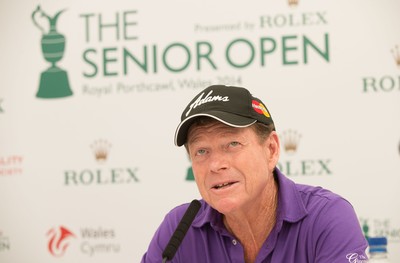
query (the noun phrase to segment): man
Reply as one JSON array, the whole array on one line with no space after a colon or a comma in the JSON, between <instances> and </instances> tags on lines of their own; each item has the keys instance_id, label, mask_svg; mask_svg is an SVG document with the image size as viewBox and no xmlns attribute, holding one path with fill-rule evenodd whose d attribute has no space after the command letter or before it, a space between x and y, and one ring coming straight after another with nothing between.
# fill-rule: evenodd
<instances>
[{"instance_id":1,"label":"man","mask_svg":"<svg viewBox=\"0 0 400 263\"><path fill-rule=\"evenodd\" d=\"M253 97L246 88L218 85L214 85L207 88L198 94L185 109L175 135L175 145L180 146L185 145L191 161L196 183L202 197L200 210L193 222L171 262L194 263L254 262L303 263L367 262L366 253L367 243L363 235L356 215L350 203L336 194L322 188L296 184L284 176L276 167L279 158L280 148L279 141L271 115L262 101ZM175 208L168 213L158 229L142 259L143 263L161 262L163 251L187 208L188 203Z\"/></svg>"}]
</instances>

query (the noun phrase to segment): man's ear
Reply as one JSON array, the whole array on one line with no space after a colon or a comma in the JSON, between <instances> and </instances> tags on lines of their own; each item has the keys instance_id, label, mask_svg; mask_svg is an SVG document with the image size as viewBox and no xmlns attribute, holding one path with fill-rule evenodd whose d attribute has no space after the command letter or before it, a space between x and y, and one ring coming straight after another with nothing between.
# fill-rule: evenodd
<instances>
[{"instance_id":1,"label":"man's ear","mask_svg":"<svg viewBox=\"0 0 400 263\"><path fill-rule=\"evenodd\" d=\"M275 168L279 160L280 152L280 146L279 137L276 132L277 131L272 131L270 135L269 134L269 138L267 141L267 146L270 154L269 161L269 167L272 171Z\"/></svg>"}]
</instances>

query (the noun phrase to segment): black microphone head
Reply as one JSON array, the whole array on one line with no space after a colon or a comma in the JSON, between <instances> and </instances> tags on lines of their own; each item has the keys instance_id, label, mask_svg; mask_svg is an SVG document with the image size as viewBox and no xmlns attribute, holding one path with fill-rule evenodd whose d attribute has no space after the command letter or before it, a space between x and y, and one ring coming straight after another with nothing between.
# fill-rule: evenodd
<instances>
[{"instance_id":1,"label":"black microphone head","mask_svg":"<svg viewBox=\"0 0 400 263\"><path fill-rule=\"evenodd\" d=\"M171 237L169 241L169 242L164 250L162 255L163 259L171 260L173 258L188 230L193 221L201 206L201 202L195 199L190 204L178 225L175 231Z\"/></svg>"}]
</instances>

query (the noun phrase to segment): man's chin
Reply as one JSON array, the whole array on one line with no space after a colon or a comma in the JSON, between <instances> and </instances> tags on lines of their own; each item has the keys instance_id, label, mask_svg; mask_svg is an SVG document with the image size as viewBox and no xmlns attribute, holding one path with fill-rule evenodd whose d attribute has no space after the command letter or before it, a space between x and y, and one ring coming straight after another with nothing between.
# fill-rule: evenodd
<instances>
[{"instance_id":1,"label":"man's chin","mask_svg":"<svg viewBox=\"0 0 400 263\"><path fill-rule=\"evenodd\" d=\"M236 199L237 198L224 198L219 200L215 202L211 206L219 212L225 215L230 215L228 214L234 213L238 211L239 205Z\"/></svg>"}]
</instances>

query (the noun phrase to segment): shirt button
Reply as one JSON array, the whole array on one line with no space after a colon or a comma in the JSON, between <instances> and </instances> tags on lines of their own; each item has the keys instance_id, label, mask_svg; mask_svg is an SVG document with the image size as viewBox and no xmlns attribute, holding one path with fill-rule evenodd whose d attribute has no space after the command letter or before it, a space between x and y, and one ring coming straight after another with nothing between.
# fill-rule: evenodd
<instances>
[{"instance_id":1,"label":"shirt button","mask_svg":"<svg viewBox=\"0 0 400 263\"><path fill-rule=\"evenodd\" d=\"M233 245L237 245L237 243L236 239L233 239L232 242Z\"/></svg>"}]
</instances>

